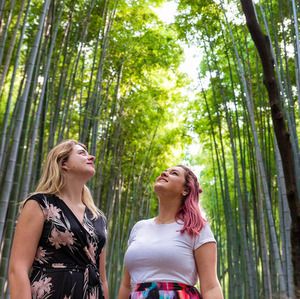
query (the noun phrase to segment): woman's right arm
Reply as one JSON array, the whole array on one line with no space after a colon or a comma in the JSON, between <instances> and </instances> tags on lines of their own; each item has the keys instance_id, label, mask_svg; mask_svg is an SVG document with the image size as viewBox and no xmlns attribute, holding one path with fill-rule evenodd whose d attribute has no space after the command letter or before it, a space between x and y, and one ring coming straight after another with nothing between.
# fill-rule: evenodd
<instances>
[{"instance_id":1,"label":"woman's right arm","mask_svg":"<svg viewBox=\"0 0 300 299\"><path fill-rule=\"evenodd\" d=\"M119 290L118 299L128 299L130 295L131 289L130 279L130 275L128 271L125 266L122 280L121 285Z\"/></svg>"},{"instance_id":2,"label":"woman's right arm","mask_svg":"<svg viewBox=\"0 0 300 299\"><path fill-rule=\"evenodd\" d=\"M9 268L9 276L10 298L13 299L31 299L32 297L29 278L29 274L37 249L43 228L44 220L44 215L38 203L33 200L29 200L25 205L22 210L19 217L16 228L11 252Z\"/></svg>"}]
</instances>

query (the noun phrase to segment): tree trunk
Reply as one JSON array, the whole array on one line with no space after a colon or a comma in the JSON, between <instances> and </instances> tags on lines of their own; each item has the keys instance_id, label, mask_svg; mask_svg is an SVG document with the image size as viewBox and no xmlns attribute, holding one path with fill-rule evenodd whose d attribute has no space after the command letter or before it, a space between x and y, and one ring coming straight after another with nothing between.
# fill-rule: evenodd
<instances>
[{"instance_id":1,"label":"tree trunk","mask_svg":"<svg viewBox=\"0 0 300 299\"><path fill-rule=\"evenodd\" d=\"M5 44L9 29L8 29L11 23L13 14L13 10L15 5L15 0L12 0L10 4L10 8L7 20L4 26L3 31L1 31L0 42L0 65L2 65L2 61L4 54Z\"/></svg>"},{"instance_id":2,"label":"tree trunk","mask_svg":"<svg viewBox=\"0 0 300 299\"><path fill-rule=\"evenodd\" d=\"M295 68L297 88L297 92L298 106L300 112L300 51L299 36L298 23L297 10L297 6L295 2L295 0L291 0L293 12L293 18L295 34L295 40L296 38L295 45L296 51L295 64L296 64Z\"/></svg>"},{"instance_id":3,"label":"tree trunk","mask_svg":"<svg viewBox=\"0 0 300 299\"><path fill-rule=\"evenodd\" d=\"M15 45L15 40L16 42L17 35L21 21L21 18L23 14L25 5L25 0L22 0L21 7L18 16L16 24L12 35L7 53L5 57L5 64L4 64L2 73L0 77L1 77L0 82L0 94L1 94L6 76L7 75L11 59ZM27 1L30 2L30 1L31 0ZM26 17L27 13L25 16Z\"/></svg>"},{"instance_id":4,"label":"tree trunk","mask_svg":"<svg viewBox=\"0 0 300 299\"><path fill-rule=\"evenodd\" d=\"M283 167L287 192L287 196L292 220L291 233L292 255L292 261L293 265L295 290L296 298L300 298L300 224L300 200L297 193L296 186L296 180L293 162L293 158L292 149L289 132L287 130L281 107L279 91L276 78L273 59L270 47L270 41L268 37L264 35L258 23L253 4L251 0L241 0L243 10L246 17L247 25L260 57L262 64L264 76L264 83L268 92L269 101L274 128L281 156L284 157L283 163Z\"/></svg>"},{"instance_id":5,"label":"tree trunk","mask_svg":"<svg viewBox=\"0 0 300 299\"><path fill-rule=\"evenodd\" d=\"M21 30L19 42L18 41L18 46L15 57L13 73L11 78L10 79L10 84L8 96L6 102L6 109L4 117L3 126L3 127L1 131L0 141L1 139L0 152L0 168L2 167L3 163L3 158L6 142L7 136L9 136L7 133L8 128L9 116L10 112L13 93L13 91L15 87L15 80L17 75L17 71L19 64L20 57L23 40L25 36L26 20L27 20L30 4L30 0L29 0L27 6L23 22L22 30ZM1 177L0 180L1 182Z\"/></svg>"},{"instance_id":6,"label":"tree trunk","mask_svg":"<svg viewBox=\"0 0 300 299\"><path fill-rule=\"evenodd\" d=\"M291 259L291 242L290 238L291 232L290 234L291 228L291 221L288 204L285 184L281 158L276 138L275 137L274 143L276 163L278 171L278 175L277 177L279 189L279 198L278 203L280 219L280 234L282 238L281 245L282 243L282 256L283 264L285 267L285 274L287 286L287 293L289 298L294 298L294 289L292 275L293 271Z\"/></svg>"},{"instance_id":7,"label":"tree trunk","mask_svg":"<svg viewBox=\"0 0 300 299\"><path fill-rule=\"evenodd\" d=\"M0 241L2 240L4 229L5 222L5 218L7 211L10 194L12 189L12 185L15 168L16 164L17 154L22 127L24 119L25 109L28 98L34 66L44 26L44 21L46 17L50 3L50 0L46 0L44 4L42 12L40 17L38 31L36 35L34 44L28 61L27 68L27 75L25 87L22 96L18 100L20 103L20 107L16 121L16 128L14 132L12 143L12 147L11 152L9 157L8 170L5 178L4 178L2 194L0 201Z\"/></svg>"}]
</instances>

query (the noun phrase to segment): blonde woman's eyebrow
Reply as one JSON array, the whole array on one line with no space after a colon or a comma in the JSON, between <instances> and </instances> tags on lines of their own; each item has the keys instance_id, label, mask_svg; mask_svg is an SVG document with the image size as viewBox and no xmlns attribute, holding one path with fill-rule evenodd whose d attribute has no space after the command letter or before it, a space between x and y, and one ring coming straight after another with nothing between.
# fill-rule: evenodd
<instances>
[{"instance_id":1,"label":"blonde woman's eyebrow","mask_svg":"<svg viewBox=\"0 0 300 299\"><path fill-rule=\"evenodd\" d=\"M83 152L87 154L89 153L84 149L78 149L78 151L76 152L81 153Z\"/></svg>"}]
</instances>

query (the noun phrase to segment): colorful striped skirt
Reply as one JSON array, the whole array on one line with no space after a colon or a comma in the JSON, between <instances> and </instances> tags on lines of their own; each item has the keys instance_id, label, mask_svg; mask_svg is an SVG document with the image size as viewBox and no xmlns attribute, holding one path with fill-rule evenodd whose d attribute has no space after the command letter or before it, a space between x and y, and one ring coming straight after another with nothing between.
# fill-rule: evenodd
<instances>
[{"instance_id":1,"label":"colorful striped skirt","mask_svg":"<svg viewBox=\"0 0 300 299\"><path fill-rule=\"evenodd\" d=\"M166 282L147 282L143 283L137 284L133 291L131 293L129 298L132 299L200 299L202 298L198 290L193 286L187 285L182 283Z\"/></svg>"}]
</instances>

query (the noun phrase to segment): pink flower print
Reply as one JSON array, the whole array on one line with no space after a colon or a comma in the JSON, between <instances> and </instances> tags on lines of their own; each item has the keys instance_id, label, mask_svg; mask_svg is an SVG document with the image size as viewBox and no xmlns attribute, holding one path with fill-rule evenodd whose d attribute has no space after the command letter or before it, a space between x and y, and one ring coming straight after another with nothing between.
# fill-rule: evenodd
<instances>
[{"instance_id":1,"label":"pink flower print","mask_svg":"<svg viewBox=\"0 0 300 299\"><path fill-rule=\"evenodd\" d=\"M61 232L55 228L53 228L51 232L51 236L49 239L49 240L53 246L57 249L61 248L61 245L66 246L70 246L74 244L74 242L73 233L67 230L65 232Z\"/></svg>"},{"instance_id":2,"label":"pink flower print","mask_svg":"<svg viewBox=\"0 0 300 299\"><path fill-rule=\"evenodd\" d=\"M95 262L95 249L93 245L94 244L89 243L89 247L87 248L88 247L84 247L84 251L88 257L90 261L91 260L94 264Z\"/></svg>"},{"instance_id":3,"label":"pink flower print","mask_svg":"<svg viewBox=\"0 0 300 299\"><path fill-rule=\"evenodd\" d=\"M36 281L32 284L31 289L33 297L33 299L42 299L47 297L49 296L46 296L50 294L52 285L50 277L42 276L40 280L38 281Z\"/></svg>"},{"instance_id":4,"label":"pink flower print","mask_svg":"<svg viewBox=\"0 0 300 299\"><path fill-rule=\"evenodd\" d=\"M93 263L96 263L95 257L96 247L93 243L89 243L88 249L89 257Z\"/></svg>"},{"instance_id":5,"label":"pink flower print","mask_svg":"<svg viewBox=\"0 0 300 299\"><path fill-rule=\"evenodd\" d=\"M46 263L47 261L46 254L46 250L42 249L44 248L40 246L40 248L39 246L36 252L35 259L35 260L39 262L41 264Z\"/></svg>"},{"instance_id":6,"label":"pink flower print","mask_svg":"<svg viewBox=\"0 0 300 299\"><path fill-rule=\"evenodd\" d=\"M61 248L60 244L61 244L60 232L55 228L53 228L51 232L51 238L50 236L49 240L53 246L57 249Z\"/></svg>"},{"instance_id":7,"label":"pink flower print","mask_svg":"<svg viewBox=\"0 0 300 299\"><path fill-rule=\"evenodd\" d=\"M84 247L84 251L90 260L92 259L92 257L87 247Z\"/></svg>"},{"instance_id":8,"label":"pink flower print","mask_svg":"<svg viewBox=\"0 0 300 299\"><path fill-rule=\"evenodd\" d=\"M58 218L58 219L60 218L60 214L59 213L61 210L52 204L50 204L47 210L46 214L47 220Z\"/></svg>"},{"instance_id":9,"label":"pink flower print","mask_svg":"<svg viewBox=\"0 0 300 299\"><path fill-rule=\"evenodd\" d=\"M60 234L61 244L65 246L69 246L74 244L73 233L67 230L64 232L60 232Z\"/></svg>"},{"instance_id":10,"label":"pink flower print","mask_svg":"<svg viewBox=\"0 0 300 299\"><path fill-rule=\"evenodd\" d=\"M88 288L89 274L89 270L87 267L84 272L84 279L83 288L83 292L86 293Z\"/></svg>"},{"instance_id":11,"label":"pink flower print","mask_svg":"<svg viewBox=\"0 0 300 299\"><path fill-rule=\"evenodd\" d=\"M66 296L66 294L63 299L71 299L71 294L70 296Z\"/></svg>"},{"instance_id":12,"label":"pink flower print","mask_svg":"<svg viewBox=\"0 0 300 299\"><path fill-rule=\"evenodd\" d=\"M92 225L89 224L89 222L87 222L85 218L86 218L86 216L85 214L83 225L84 227L91 236L94 236L95 234L94 228L90 226Z\"/></svg>"},{"instance_id":13,"label":"pink flower print","mask_svg":"<svg viewBox=\"0 0 300 299\"><path fill-rule=\"evenodd\" d=\"M88 299L97 299L96 292L91 292L88 297Z\"/></svg>"}]
</instances>

